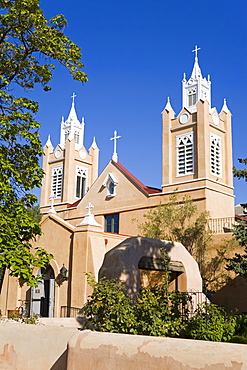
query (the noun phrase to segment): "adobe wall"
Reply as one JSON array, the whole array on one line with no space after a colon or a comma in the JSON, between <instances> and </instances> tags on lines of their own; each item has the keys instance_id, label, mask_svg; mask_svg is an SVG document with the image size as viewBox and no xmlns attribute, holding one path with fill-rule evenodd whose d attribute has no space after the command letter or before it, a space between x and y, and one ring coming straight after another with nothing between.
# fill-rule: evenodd
<instances>
[{"instance_id":1,"label":"adobe wall","mask_svg":"<svg viewBox=\"0 0 247 370\"><path fill-rule=\"evenodd\" d=\"M53 326L31 325L12 323L0 323L0 369L31 370L42 370L46 369L57 370L81 370L85 369L102 370L127 370L131 369L140 370L194 370L198 369L217 370L229 369L234 370L247 370L247 345L232 344L181 339L143 336L109 333L92 332L88 330L79 331L75 328Z\"/></svg>"},{"instance_id":2,"label":"adobe wall","mask_svg":"<svg viewBox=\"0 0 247 370\"><path fill-rule=\"evenodd\" d=\"M34 325L21 324L16 322L10 323L6 323L0 322L0 369L27 370L43 370L47 369L58 370L63 370L67 369L67 343L72 336L78 332L77 328L52 326Z\"/></svg>"},{"instance_id":3,"label":"adobe wall","mask_svg":"<svg viewBox=\"0 0 247 370\"><path fill-rule=\"evenodd\" d=\"M141 336L122 334L92 332L87 330L72 337L69 342L68 351L68 370L88 369L101 370L128 370L132 369L139 370L194 370L198 369L217 370L223 370L227 369L236 370L247 370L247 345L242 345L227 343L223 343L200 341L181 339Z\"/></svg>"}]
</instances>

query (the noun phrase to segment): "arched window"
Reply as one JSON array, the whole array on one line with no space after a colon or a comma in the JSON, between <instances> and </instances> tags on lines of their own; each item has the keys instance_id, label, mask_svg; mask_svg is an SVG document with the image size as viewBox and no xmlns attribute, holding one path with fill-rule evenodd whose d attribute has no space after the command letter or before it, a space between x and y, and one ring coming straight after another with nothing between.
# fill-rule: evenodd
<instances>
[{"instance_id":1,"label":"arched window","mask_svg":"<svg viewBox=\"0 0 247 370\"><path fill-rule=\"evenodd\" d=\"M196 103L196 90L195 88L190 90L189 89L188 96L188 103L189 107L192 106L194 106Z\"/></svg>"},{"instance_id":2,"label":"arched window","mask_svg":"<svg viewBox=\"0 0 247 370\"><path fill-rule=\"evenodd\" d=\"M58 165L60 166L53 167L52 170L52 177L51 192L54 197L54 199L61 198L62 196L62 190L63 172L63 165Z\"/></svg>"},{"instance_id":3,"label":"arched window","mask_svg":"<svg viewBox=\"0 0 247 370\"><path fill-rule=\"evenodd\" d=\"M222 175L222 165L221 146L221 139L220 137L216 135L211 133L210 136L210 164L211 172L213 175L221 177Z\"/></svg>"},{"instance_id":4,"label":"arched window","mask_svg":"<svg viewBox=\"0 0 247 370\"><path fill-rule=\"evenodd\" d=\"M192 132L182 135L176 137L177 161L177 176L181 176L191 174L195 173L194 172L194 149L193 136L193 132Z\"/></svg>"},{"instance_id":5,"label":"arched window","mask_svg":"<svg viewBox=\"0 0 247 370\"><path fill-rule=\"evenodd\" d=\"M76 131L74 133L74 139L76 144L79 144L79 133L80 132Z\"/></svg>"},{"instance_id":6,"label":"arched window","mask_svg":"<svg viewBox=\"0 0 247 370\"><path fill-rule=\"evenodd\" d=\"M80 166L77 166L76 169L76 198L83 198L86 192L87 180L87 175L88 171L87 169Z\"/></svg>"}]
</instances>

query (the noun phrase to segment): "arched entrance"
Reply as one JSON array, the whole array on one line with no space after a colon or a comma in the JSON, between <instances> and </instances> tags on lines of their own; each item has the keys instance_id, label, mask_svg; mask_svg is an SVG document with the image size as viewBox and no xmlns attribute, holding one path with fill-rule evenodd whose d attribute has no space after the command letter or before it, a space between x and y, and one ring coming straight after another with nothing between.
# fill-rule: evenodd
<instances>
[{"instance_id":1,"label":"arched entrance","mask_svg":"<svg viewBox=\"0 0 247 370\"><path fill-rule=\"evenodd\" d=\"M55 276L53 268L49 265L45 268L40 268L38 275L42 276L41 280L37 287L32 287L31 292L31 301L30 314L36 314L42 317L54 317L54 311L55 289Z\"/></svg>"}]
</instances>

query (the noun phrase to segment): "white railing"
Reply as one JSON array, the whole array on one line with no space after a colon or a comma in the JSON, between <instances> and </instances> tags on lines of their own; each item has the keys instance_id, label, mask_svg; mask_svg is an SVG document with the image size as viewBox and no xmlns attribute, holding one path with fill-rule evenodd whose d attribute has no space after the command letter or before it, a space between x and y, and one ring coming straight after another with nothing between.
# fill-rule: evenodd
<instances>
[{"instance_id":1,"label":"white railing","mask_svg":"<svg viewBox=\"0 0 247 370\"><path fill-rule=\"evenodd\" d=\"M210 230L215 233L223 233L230 232L233 227L234 224L235 226L235 218L233 217L227 217L225 218L220 218L210 219L208 225Z\"/></svg>"}]
</instances>

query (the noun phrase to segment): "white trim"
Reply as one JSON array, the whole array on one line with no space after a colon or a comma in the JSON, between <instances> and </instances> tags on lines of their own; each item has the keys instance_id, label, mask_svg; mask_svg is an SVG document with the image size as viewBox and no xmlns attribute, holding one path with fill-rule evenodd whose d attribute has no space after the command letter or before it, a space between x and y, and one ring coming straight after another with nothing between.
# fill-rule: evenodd
<instances>
[{"instance_id":1,"label":"white trim","mask_svg":"<svg viewBox=\"0 0 247 370\"><path fill-rule=\"evenodd\" d=\"M116 187L118 183L118 182L115 177L112 173L108 173L108 174L105 179L102 185L103 187L107 187L107 198L115 197L116 195ZM111 186L112 184L113 188Z\"/></svg>"},{"instance_id":2,"label":"white trim","mask_svg":"<svg viewBox=\"0 0 247 370\"><path fill-rule=\"evenodd\" d=\"M190 191L206 189L214 191L231 197L235 198L235 195L231 194L228 193L220 190L218 190L214 188L206 186L202 186L200 187L191 188L187 189L175 190L167 192L157 193L153 194L149 194L150 198L152 196L164 195L177 193L181 193Z\"/></svg>"},{"instance_id":3,"label":"white trim","mask_svg":"<svg viewBox=\"0 0 247 370\"><path fill-rule=\"evenodd\" d=\"M63 161L65 158L63 157L61 158L59 158L54 160L48 161L48 164L50 164Z\"/></svg>"},{"instance_id":4,"label":"white trim","mask_svg":"<svg viewBox=\"0 0 247 370\"><path fill-rule=\"evenodd\" d=\"M184 124L180 124L182 125L171 128L170 129L171 132L174 131L183 129L197 124L196 120L195 122Z\"/></svg>"},{"instance_id":5,"label":"white trim","mask_svg":"<svg viewBox=\"0 0 247 370\"><path fill-rule=\"evenodd\" d=\"M234 188L234 187L223 183L207 177L203 178L201 178L189 180L177 182L169 184L161 185L162 188L165 187L176 185L184 184L192 182L208 180L221 185L229 188L233 190Z\"/></svg>"},{"instance_id":6,"label":"white trim","mask_svg":"<svg viewBox=\"0 0 247 370\"><path fill-rule=\"evenodd\" d=\"M226 130L222 128L217 125L215 125L215 124L210 122L209 125L211 127L223 133L226 133ZM223 122L222 119L221 121Z\"/></svg>"}]
</instances>

